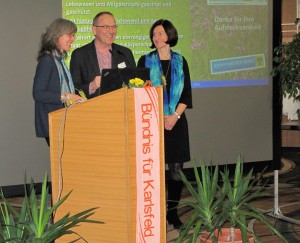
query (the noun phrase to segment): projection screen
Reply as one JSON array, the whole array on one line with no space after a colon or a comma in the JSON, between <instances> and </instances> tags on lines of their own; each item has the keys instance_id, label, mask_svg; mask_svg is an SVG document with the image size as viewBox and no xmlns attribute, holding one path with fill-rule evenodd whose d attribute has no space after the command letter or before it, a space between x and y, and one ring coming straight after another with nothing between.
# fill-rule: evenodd
<instances>
[{"instance_id":1,"label":"projection screen","mask_svg":"<svg viewBox=\"0 0 300 243\"><path fill-rule=\"evenodd\" d=\"M187 59L191 75L193 91L193 109L187 110L189 125L191 156L197 160L211 161L215 164L234 164L239 154L243 155L246 162L254 162L269 161L273 160L272 123L272 80L270 76L272 65L272 16L273 2L266 0L208 0L132 1L62 0L63 17L71 20L76 23L78 30L75 41L72 46L72 50L92 41L94 37L91 31L92 19L99 11L109 11L113 13L117 21L118 29L116 43L126 46L133 51L136 61L143 55L150 51L149 29L155 21L162 18L171 20L179 32L179 42L172 50L179 52ZM187 163L186 167L190 167L192 163Z\"/></svg>"}]
</instances>

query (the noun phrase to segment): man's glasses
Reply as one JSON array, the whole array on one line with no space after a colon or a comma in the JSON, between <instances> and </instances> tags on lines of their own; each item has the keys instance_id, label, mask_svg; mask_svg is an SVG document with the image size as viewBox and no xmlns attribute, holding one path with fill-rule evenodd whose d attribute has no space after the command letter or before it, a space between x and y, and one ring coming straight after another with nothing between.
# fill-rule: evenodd
<instances>
[{"instance_id":1,"label":"man's glasses","mask_svg":"<svg viewBox=\"0 0 300 243\"><path fill-rule=\"evenodd\" d=\"M99 27L104 29L107 30L116 30L118 26L116 25L111 26L107 25L101 25L103 26L98 25L94 25L95 27Z\"/></svg>"}]
</instances>

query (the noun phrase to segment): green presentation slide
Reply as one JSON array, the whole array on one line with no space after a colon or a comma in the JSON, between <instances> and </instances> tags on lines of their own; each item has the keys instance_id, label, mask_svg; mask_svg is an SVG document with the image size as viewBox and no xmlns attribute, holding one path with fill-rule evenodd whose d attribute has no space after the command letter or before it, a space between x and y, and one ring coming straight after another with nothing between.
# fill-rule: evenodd
<instances>
[{"instance_id":1,"label":"green presentation slide","mask_svg":"<svg viewBox=\"0 0 300 243\"><path fill-rule=\"evenodd\" d=\"M91 1L63 0L63 17L73 21L78 26L78 32L76 35L76 40L73 45L72 49L79 47L93 40L93 36L91 32L92 18L98 13L102 11L109 11L114 14L118 27L118 31L115 43L123 45L131 49L137 62L139 57L151 51L150 47L151 43L149 36L149 31L152 24L157 20L161 18L166 19L170 19L176 27L179 33L179 39L178 44L173 50L183 54L186 58L191 59L190 48L186 43L191 43L190 34L190 24L191 24L189 8L189 1L185 0L177 1L160 1L156 2L142 1L121 1L123 0L108 2L110 1L89 0ZM177 18L173 18L175 14Z\"/></svg>"},{"instance_id":2,"label":"green presentation slide","mask_svg":"<svg viewBox=\"0 0 300 243\"><path fill-rule=\"evenodd\" d=\"M187 59L189 65L193 88L244 85L268 85L269 76L268 65L269 45L268 0L183 0L161 1L149 1L145 0L137 1L128 1L63 0L63 17L76 23L78 30L71 51L93 40L91 29L93 16L102 11L109 11L113 13L116 19L118 27L117 37L115 42L131 49L137 62L139 57L151 51L150 46L149 31L152 24L157 20L162 18L171 20L179 32L179 43L171 49L180 53Z\"/></svg>"}]
</instances>

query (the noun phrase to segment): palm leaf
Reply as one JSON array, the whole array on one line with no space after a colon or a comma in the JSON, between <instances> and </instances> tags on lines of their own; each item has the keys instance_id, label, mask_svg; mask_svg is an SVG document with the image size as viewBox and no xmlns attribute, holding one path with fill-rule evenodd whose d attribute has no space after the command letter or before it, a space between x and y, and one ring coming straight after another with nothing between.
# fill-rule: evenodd
<instances>
[{"instance_id":1,"label":"palm leaf","mask_svg":"<svg viewBox=\"0 0 300 243\"><path fill-rule=\"evenodd\" d=\"M1 197L4 203L4 206L0 205L0 221L2 230L0 230L0 241L17 243L18 242L52 242L64 235L70 234L74 234L79 237L71 242L75 242L84 238L72 230L82 223L104 223L100 221L88 219L95 213L96 208L91 208L71 216L70 213L65 215L54 223L52 223L52 219L53 215L61 204L65 202L71 193L72 191L68 193L51 207L47 205L50 197L47 185L47 175L46 173L42 184L42 191L39 201L35 190L33 180L31 180L29 192L27 189L26 175L25 178L25 195L20 213L11 205L1 191Z\"/></svg>"},{"instance_id":2,"label":"palm leaf","mask_svg":"<svg viewBox=\"0 0 300 243\"><path fill-rule=\"evenodd\" d=\"M193 212L190 218L185 222L180 230L179 236L176 240L176 242L181 242L184 240L190 240L187 242L195 242L198 237L203 230L207 230L212 232L224 221L224 217L217 213L221 210L221 206L223 202L224 194L219 192L218 181L219 169L217 165L212 172L209 167L205 165L204 161L200 161L200 167L201 177L200 177L196 161L194 159L194 172L196 184L196 188L188 181L186 177L182 171L180 171L180 177L184 184L187 188L193 200L187 199L180 200L179 207L188 207L192 208ZM218 194L218 197L215 196Z\"/></svg>"},{"instance_id":3,"label":"palm leaf","mask_svg":"<svg viewBox=\"0 0 300 243\"><path fill-rule=\"evenodd\" d=\"M253 174L252 168L244 177L243 164L243 157L239 156L236 163L235 171L232 182L227 165L224 170L220 172L223 184L219 187L218 182L219 169L217 165L213 170L205 165L204 161L200 161L200 166L201 178L198 170L197 165L194 159L194 172L196 184L196 188L188 181L183 172L180 172L180 177L186 187L191 195L191 198L181 200L178 207L188 207L192 209L192 213L187 220L179 230L179 236L175 242L190 242L194 243L198 240L198 236L204 231L209 232L208 237L212 238L213 242L217 242L218 235L214 235L216 228L221 233L221 227L228 221L232 228L235 227L241 230L243 242L249 242L247 235L252 234L257 242L261 242L260 238L248 228L248 220L255 219L267 225L271 232L279 236L282 240L286 241L279 231L275 228L261 210L257 209L250 204L252 201L269 195L264 192L265 185L258 187L254 187L256 180L252 180Z\"/></svg>"}]
</instances>

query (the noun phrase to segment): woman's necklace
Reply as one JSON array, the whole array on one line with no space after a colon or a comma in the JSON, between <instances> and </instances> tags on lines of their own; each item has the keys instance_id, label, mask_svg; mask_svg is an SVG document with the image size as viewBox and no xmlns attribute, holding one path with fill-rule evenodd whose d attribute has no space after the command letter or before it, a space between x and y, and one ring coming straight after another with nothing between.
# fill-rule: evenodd
<instances>
[{"instance_id":1,"label":"woman's necklace","mask_svg":"<svg viewBox=\"0 0 300 243\"><path fill-rule=\"evenodd\" d=\"M166 86L167 83L166 80L169 70L171 60L169 60L168 66L166 74L163 73L163 70L161 70L162 76L162 80L163 86Z\"/></svg>"}]
</instances>

